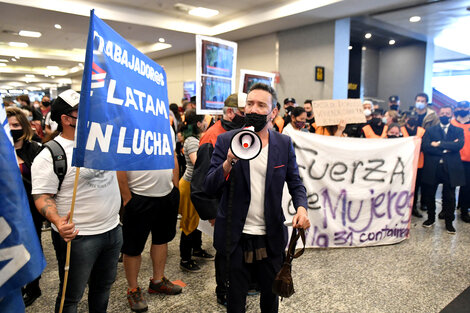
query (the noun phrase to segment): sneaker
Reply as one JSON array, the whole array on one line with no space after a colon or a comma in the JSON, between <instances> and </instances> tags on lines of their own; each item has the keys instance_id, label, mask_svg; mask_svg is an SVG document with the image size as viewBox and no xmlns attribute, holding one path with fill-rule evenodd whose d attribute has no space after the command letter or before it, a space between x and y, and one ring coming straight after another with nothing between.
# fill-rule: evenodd
<instances>
[{"instance_id":1,"label":"sneaker","mask_svg":"<svg viewBox=\"0 0 470 313\"><path fill-rule=\"evenodd\" d=\"M182 292L182 287L174 284L165 277L164 278L163 276L161 281L157 283L154 283L152 277L150 280L148 291L149 294L161 293L169 295L174 295L178 294Z\"/></svg>"},{"instance_id":2,"label":"sneaker","mask_svg":"<svg viewBox=\"0 0 470 313\"><path fill-rule=\"evenodd\" d=\"M442 220L445 219L444 212L442 211L438 214L438 218Z\"/></svg>"},{"instance_id":3,"label":"sneaker","mask_svg":"<svg viewBox=\"0 0 470 313\"><path fill-rule=\"evenodd\" d=\"M129 303L130 307L130 309L134 312L145 312L148 310L148 306L146 301L143 296L141 290L138 286L136 289L130 290L128 288L127 295L127 299Z\"/></svg>"},{"instance_id":4,"label":"sneaker","mask_svg":"<svg viewBox=\"0 0 470 313\"><path fill-rule=\"evenodd\" d=\"M180 268L185 271L192 272L199 272L201 269L194 260L190 260L190 261L183 262L185 261L180 261Z\"/></svg>"},{"instance_id":5,"label":"sneaker","mask_svg":"<svg viewBox=\"0 0 470 313\"><path fill-rule=\"evenodd\" d=\"M196 251L194 250L192 255L195 257L206 259L214 259L214 256L208 253L204 250L203 249Z\"/></svg>"},{"instance_id":6,"label":"sneaker","mask_svg":"<svg viewBox=\"0 0 470 313\"><path fill-rule=\"evenodd\" d=\"M455 234L456 232L455 228L453 227L452 223L446 223L446 229L449 234Z\"/></svg>"},{"instance_id":7,"label":"sneaker","mask_svg":"<svg viewBox=\"0 0 470 313\"><path fill-rule=\"evenodd\" d=\"M424 222L423 222L422 226L426 228L428 228L434 225L435 221L433 220L428 219Z\"/></svg>"},{"instance_id":8,"label":"sneaker","mask_svg":"<svg viewBox=\"0 0 470 313\"><path fill-rule=\"evenodd\" d=\"M412 215L419 218L422 218L423 216L416 208L412 210Z\"/></svg>"}]
</instances>

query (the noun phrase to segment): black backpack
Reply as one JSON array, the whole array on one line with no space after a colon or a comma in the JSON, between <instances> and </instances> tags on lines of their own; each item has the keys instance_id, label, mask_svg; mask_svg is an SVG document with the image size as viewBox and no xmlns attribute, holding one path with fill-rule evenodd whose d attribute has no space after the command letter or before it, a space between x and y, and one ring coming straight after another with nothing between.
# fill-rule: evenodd
<instances>
[{"instance_id":1,"label":"black backpack","mask_svg":"<svg viewBox=\"0 0 470 313\"><path fill-rule=\"evenodd\" d=\"M51 140L43 144L43 147L46 147L50 152L52 157L54 173L56 174L59 180L58 191L60 190L61 186L66 174L67 170L67 160L65 152L62 146L55 140Z\"/></svg>"}]
</instances>

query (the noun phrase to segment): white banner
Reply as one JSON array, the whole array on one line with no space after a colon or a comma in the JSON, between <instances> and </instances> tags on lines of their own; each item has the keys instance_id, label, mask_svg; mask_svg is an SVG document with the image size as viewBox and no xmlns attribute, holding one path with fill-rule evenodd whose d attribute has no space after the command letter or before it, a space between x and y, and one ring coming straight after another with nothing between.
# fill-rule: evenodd
<instances>
[{"instance_id":1,"label":"white banner","mask_svg":"<svg viewBox=\"0 0 470 313\"><path fill-rule=\"evenodd\" d=\"M347 138L324 136L297 131L289 133L294 144L300 175L307 190L309 215L312 226L307 233L306 246L311 247L353 247L392 244L408 238L410 224L411 210L421 139L414 137L395 139L375 139ZM286 184L284 188L283 207L287 222L291 220L295 212Z\"/></svg>"}]
</instances>

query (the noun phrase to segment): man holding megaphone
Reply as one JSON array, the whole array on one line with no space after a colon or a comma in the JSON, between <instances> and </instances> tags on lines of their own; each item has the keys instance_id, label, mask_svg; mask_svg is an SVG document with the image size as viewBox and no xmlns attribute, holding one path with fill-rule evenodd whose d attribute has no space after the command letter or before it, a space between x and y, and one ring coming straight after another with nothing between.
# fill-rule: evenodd
<instances>
[{"instance_id":1,"label":"man holding megaphone","mask_svg":"<svg viewBox=\"0 0 470 313\"><path fill-rule=\"evenodd\" d=\"M287 229L284 223L285 219L281 205L284 184L286 181L296 212L292 220L293 227L306 229L311 227L307 212L307 203L306 190L300 178L294 150L290 137L278 133L270 129L272 120L277 114L277 97L273 88L260 82L252 86L247 96L245 109L246 125L255 131L249 135L249 130L233 130L218 136L205 184L207 193L212 194L222 193L216 220L214 234L214 246L218 252L226 256L228 289L228 312L245 312L246 297L251 272L254 274L261 290L260 305L262 312L278 312L278 297L271 292L274 279L284 260L284 252L287 242Z\"/></svg>"}]
</instances>

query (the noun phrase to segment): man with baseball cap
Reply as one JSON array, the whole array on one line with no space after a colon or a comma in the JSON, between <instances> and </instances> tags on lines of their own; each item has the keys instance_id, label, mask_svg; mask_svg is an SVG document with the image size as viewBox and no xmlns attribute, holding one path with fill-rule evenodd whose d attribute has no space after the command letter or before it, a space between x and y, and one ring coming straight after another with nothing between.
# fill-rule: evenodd
<instances>
[{"instance_id":1,"label":"man with baseball cap","mask_svg":"<svg viewBox=\"0 0 470 313\"><path fill-rule=\"evenodd\" d=\"M400 99L398 95L393 95L389 97L389 101L388 106L389 106L389 110L392 110L399 111L400 103Z\"/></svg>"},{"instance_id":2,"label":"man with baseball cap","mask_svg":"<svg viewBox=\"0 0 470 313\"><path fill-rule=\"evenodd\" d=\"M56 162L48 149L44 149L35 159L32 166L32 193L35 200L35 204L40 213L52 223L52 229L51 234L58 264L60 282L58 294L54 310L58 313L62 294L67 242L72 241L69 273L63 312L75 312L88 283L88 304L90 312L106 312L111 287L116 277L116 269L122 243L122 235L119 223L120 195L115 171L106 171L81 168L77 188L73 221L69 221L76 168L71 166L80 95L71 89L61 93L51 106L51 119L57 123L60 134L54 139L60 149L64 150L60 158L66 160L65 175L60 177L55 171Z\"/></svg>"}]
</instances>

